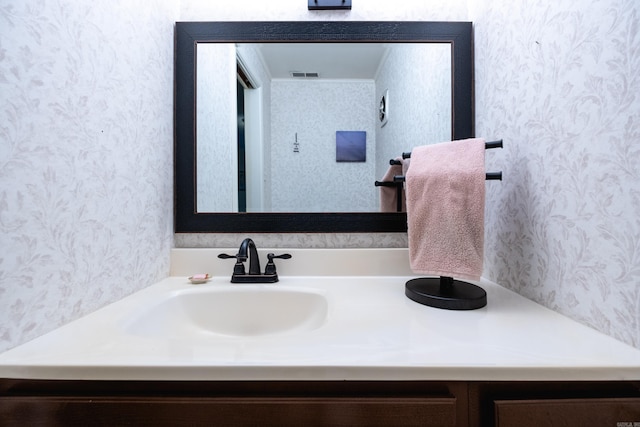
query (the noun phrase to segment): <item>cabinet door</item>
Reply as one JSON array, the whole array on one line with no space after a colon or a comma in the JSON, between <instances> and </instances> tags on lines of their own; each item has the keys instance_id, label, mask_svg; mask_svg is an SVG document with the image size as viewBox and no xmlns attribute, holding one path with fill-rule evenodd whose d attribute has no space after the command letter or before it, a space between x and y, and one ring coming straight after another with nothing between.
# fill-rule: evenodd
<instances>
[{"instance_id":1,"label":"cabinet door","mask_svg":"<svg viewBox=\"0 0 640 427\"><path fill-rule=\"evenodd\" d=\"M329 426L456 426L456 399L447 397L437 398L356 398L195 398L177 397L167 398L153 397L54 397L50 396L32 397L13 396L0 399L0 416L5 426L32 426L81 425L104 426L130 425L141 426L173 426L177 425L202 426Z\"/></svg>"},{"instance_id":2,"label":"cabinet door","mask_svg":"<svg viewBox=\"0 0 640 427\"><path fill-rule=\"evenodd\" d=\"M592 398L588 399L500 400L495 401L495 418L497 427L560 426L566 427L603 426L640 426L640 398Z\"/></svg>"}]
</instances>

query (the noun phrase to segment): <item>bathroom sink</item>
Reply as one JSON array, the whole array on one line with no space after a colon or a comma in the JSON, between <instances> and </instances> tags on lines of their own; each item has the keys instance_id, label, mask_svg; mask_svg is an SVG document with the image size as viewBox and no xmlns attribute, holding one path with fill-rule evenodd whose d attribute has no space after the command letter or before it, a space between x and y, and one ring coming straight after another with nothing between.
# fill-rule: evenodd
<instances>
[{"instance_id":1,"label":"bathroom sink","mask_svg":"<svg viewBox=\"0 0 640 427\"><path fill-rule=\"evenodd\" d=\"M212 287L174 292L156 304L141 312L124 324L126 331L133 334L151 337L181 338L214 334L234 337L252 337L308 331L318 328L325 322L328 310L328 301L321 291L303 288L287 288L274 285L236 285L216 288Z\"/></svg>"}]
</instances>

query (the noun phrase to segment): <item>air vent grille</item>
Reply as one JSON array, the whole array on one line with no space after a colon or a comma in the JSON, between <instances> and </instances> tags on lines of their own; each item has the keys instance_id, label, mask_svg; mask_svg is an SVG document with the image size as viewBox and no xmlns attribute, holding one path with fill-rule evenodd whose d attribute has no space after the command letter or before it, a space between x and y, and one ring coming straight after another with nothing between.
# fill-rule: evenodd
<instances>
[{"instance_id":1,"label":"air vent grille","mask_svg":"<svg viewBox=\"0 0 640 427\"><path fill-rule=\"evenodd\" d=\"M291 76L295 78L318 78L319 76L320 75L316 72L290 72Z\"/></svg>"}]
</instances>

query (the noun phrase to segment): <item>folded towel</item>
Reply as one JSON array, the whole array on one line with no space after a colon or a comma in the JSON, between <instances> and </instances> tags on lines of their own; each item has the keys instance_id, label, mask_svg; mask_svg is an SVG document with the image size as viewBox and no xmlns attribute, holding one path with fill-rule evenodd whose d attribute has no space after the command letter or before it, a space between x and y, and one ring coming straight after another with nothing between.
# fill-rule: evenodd
<instances>
[{"instance_id":1,"label":"folded towel","mask_svg":"<svg viewBox=\"0 0 640 427\"><path fill-rule=\"evenodd\" d=\"M397 212L397 204L398 192L397 187L393 186L392 187L380 186L380 212ZM390 165L383 178L382 179L383 182L392 182L395 175L402 175L405 161L400 157L395 159L402 163L398 165ZM406 211L406 204L404 192L402 190L402 212Z\"/></svg>"},{"instance_id":2,"label":"folded towel","mask_svg":"<svg viewBox=\"0 0 640 427\"><path fill-rule=\"evenodd\" d=\"M483 262L485 186L485 169L484 162L485 140L481 138L468 139L413 148L411 156L411 166L406 175L406 193L410 266L415 273L478 280L482 274Z\"/></svg>"}]
</instances>

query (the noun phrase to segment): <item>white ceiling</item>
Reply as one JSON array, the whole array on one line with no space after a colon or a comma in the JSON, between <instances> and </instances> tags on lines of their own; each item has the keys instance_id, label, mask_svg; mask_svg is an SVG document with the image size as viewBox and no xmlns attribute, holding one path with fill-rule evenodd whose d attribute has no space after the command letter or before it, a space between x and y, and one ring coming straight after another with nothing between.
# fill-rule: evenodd
<instances>
[{"instance_id":1,"label":"white ceiling","mask_svg":"<svg viewBox=\"0 0 640 427\"><path fill-rule=\"evenodd\" d=\"M291 78L291 72L302 72L306 73L317 72L322 79L373 79L380 63L384 57L387 45L379 43L268 43L260 45L260 50L264 58L264 62L271 74L272 78Z\"/></svg>"}]
</instances>

